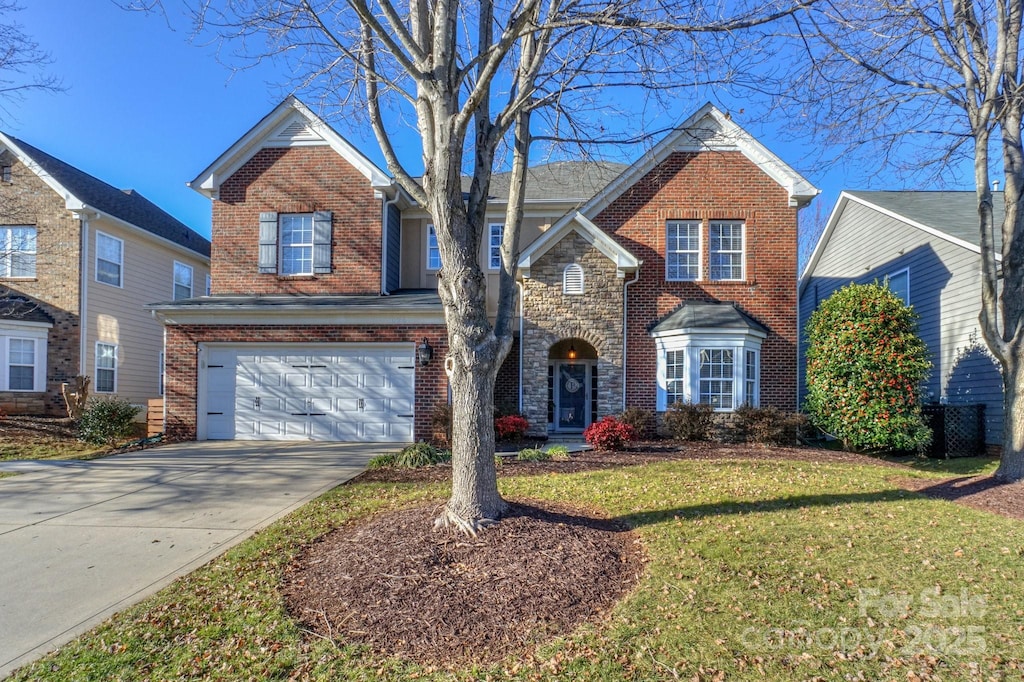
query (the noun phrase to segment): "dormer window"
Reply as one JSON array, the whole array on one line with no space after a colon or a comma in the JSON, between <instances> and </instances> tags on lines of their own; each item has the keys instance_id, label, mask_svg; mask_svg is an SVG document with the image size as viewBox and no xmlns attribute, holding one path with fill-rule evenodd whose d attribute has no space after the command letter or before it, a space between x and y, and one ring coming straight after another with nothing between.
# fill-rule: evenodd
<instances>
[{"instance_id":1,"label":"dormer window","mask_svg":"<svg viewBox=\"0 0 1024 682\"><path fill-rule=\"evenodd\" d=\"M563 271L563 294L570 295L579 295L585 293L584 269L578 264L574 263L566 266Z\"/></svg>"}]
</instances>

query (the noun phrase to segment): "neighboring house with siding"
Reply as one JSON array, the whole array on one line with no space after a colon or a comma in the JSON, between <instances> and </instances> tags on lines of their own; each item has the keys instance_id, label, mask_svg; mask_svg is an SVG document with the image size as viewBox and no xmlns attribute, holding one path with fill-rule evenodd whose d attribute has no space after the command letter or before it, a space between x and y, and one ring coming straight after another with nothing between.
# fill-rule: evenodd
<instances>
[{"instance_id":1,"label":"neighboring house with siding","mask_svg":"<svg viewBox=\"0 0 1024 682\"><path fill-rule=\"evenodd\" d=\"M579 433L589 424L628 405L661 412L675 400L704 401L726 414L745 402L794 411L797 397L797 214L819 191L715 107L706 104L633 165L567 161L529 169L522 230L515 343L498 376L494 400L527 416L532 435ZM223 153L189 185L212 199L212 296L153 304L167 331L167 432L172 438L406 441L431 438L431 412L448 399L445 367L447 336L436 280L443 267L431 216L378 167L299 101L289 97ZM494 176L479 257L488 285L488 305L493 315L509 175Z\"/></svg>"},{"instance_id":2,"label":"neighboring house with siding","mask_svg":"<svg viewBox=\"0 0 1024 682\"><path fill-rule=\"evenodd\" d=\"M865 283L884 281L919 313L919 334L930 349L933 368L924 388L926 402L957 404L984 403L986 419L986 443L993 446L1001 444L1003 415L1002 386L998 364L986 349L980 330L981 286L979 234L976 192L970 191L843 191L799 281L800 326L802 331L815 308L835 290L852 282ZM1002 193L995 193L996 224L1002 221ZM805 387L803 379L806 338L801 337L801 390Z\"/></svg>"},{"instance_id":3,"label":"neighboring house with siding","mask_svg":"<svg viewBox=\"0 0 1024 682\"><path fill-rule=\"evenodd\" d=\"M163 328L143 306L154 300L204 295L209 284L209 242L135 191L118 189L12 136L0 133L0 392L0 407L11 413L65 414L60 385L78 375L91 376L93 396L116 396L144 406L147 399L160 396L163 386L162 368Z\"/></svg>"}]
</instances>

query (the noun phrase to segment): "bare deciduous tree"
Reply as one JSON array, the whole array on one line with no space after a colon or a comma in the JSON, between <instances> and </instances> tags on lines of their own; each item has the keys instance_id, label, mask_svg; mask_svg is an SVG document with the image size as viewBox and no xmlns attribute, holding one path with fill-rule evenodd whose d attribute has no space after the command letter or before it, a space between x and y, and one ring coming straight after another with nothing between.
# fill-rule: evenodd
<instances>
[{"instance_id":1,"label":"bare deciduous tree","mask_svg":"<svg viewBox=\"0 0 1024 682\"><path fill-rule=\"evenodd\" d=\"M813 121L828 142L851 148L863 147L876 154L877 159L909 171L941 172L963 159L972 159L978 207L982 280L981 331L989 348L1002 366L1005 414L1002 459L996 476L1008 480L1024 479L1024 215L1021 204L1024 187L1024 155L1021 136L1024 95L1022 76L1021 33L1024 8L1019 0L848 0L825 0L798 17L798 45L810 56L810 73L801 74L803 121ZM994 225L992 175L1003 178L1004 217L1001 225Z\"/></svg>"},{"instance_id":2,"label":"bare deciduous tree","mask_svg":"<svg viewBox=\"0 0 1024 682\"><path fill-rule=\"evenodd\" d=\"M49 55L41 49L37 43L24 33L22 26L16 22L17 13L23 9L15 0L0 0L0 113L6 113L3 103L19 99L29 91L35 90L56 91L61 89L60 79L42 70L50 63Z\"/></svg>"},{"instance_id":3,"label":"bare deciduous tree","mask_svg":"<svg viewBox=\"0 0 1024 682\"><path fill-rule=\"evenodd\" d=\"M630 116L621 126L634 141L644 135L644 101L661 110L678 105L681 85L741 80L746 70L729 68L732 57L758 55L758 28L807 4L801 1L735 2L717 6L691 0L656 1L516 0L512 2L440 0L271 0L205 0L196 7L196 27L220 40L222 55L233 50L251 62L274 56L286 60L298 79L295 90L319 93L321 104L347 113L362 107L396 182L433 217L442 264L437 280L448 331L453 412L453 492L436 525L473 533L500 518L506 507L498 491L494 466L493 393L497 373L512 344L516 271L527 165L533 144L588 143L612 136L603 126L615 115ZM492 172L504 161L512 170L501 252L497 316L492 324L487 315L484 275L478 262ZM396 121L415 120L424 172L417 177L396 147ZM154 0L136 0L135 9L153 9ZM464 193L462 174L472 177L469 193ZM618 90L618 105L606 94Z\"/></svg>"}]
</instances>

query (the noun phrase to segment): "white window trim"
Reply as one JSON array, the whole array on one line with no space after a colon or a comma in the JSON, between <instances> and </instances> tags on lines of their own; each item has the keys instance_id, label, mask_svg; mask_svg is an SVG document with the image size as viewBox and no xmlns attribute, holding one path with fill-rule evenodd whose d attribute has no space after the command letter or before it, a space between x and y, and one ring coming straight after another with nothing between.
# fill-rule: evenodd
<instances>
[{"instance_id":1,"label":"white window trim","mask_svg":"<svg viewBox=\"0 0 1024 682\"><path fill-rule=\"evenodd\" d=\"M277 255L278 269L278 274L283 277L308 277L314 274L314 268L316 236L314 213L278 213L278 251ZM310 242L294 242L287 244L284 241L283 223L285 219L294 216L309 217L310 225ZM295 272L285 272L284 251L286 247L299 248L309 247L310 253L309 269Z\"/></svg>"},{"instance_id":2,"label":"white window trim","mask_svg":"<svg viewBox=\"0 0 1024 682\"><path fill-rule=\"evenodd\" d=\"M194 269L192 265L175 260L172 267L172 300L179 300L176 294L179 283L177 280L177 275L178 267L186 268L189 272L189 296L183 298L192 298L195 290L194 285ZM183 283L179 286L185 286Z\"/></svg>"},{"instance_id":3,"label":"white window trim","mask_svg":"<svg viewBox=\"0 0 1024 682\"><path fill-rule=\"evenodd\" d=\"M746 222L742 220L717 219L709 221L708 227L709 269L708 275L709 281L720 282L742 282L746 281L746 267L747 263L746 240ZM713 225L722 225L739 226L741 231L740 266L740 278L729 278L711 279L712 274L711 256L716 252L712 252L711 247L712 241L711 232ZM722 251L721 253L735 253L735 251Z\"/></svg>"},{"instance_id":4,"label":"white window trim","mask_svg":"<svg viewBox=\"0 0 1024 682\"><path fill-rule=\"evenodd\" d=\"M438 247L438 266L436 267L431 264L430 251L431 253L430 238L432 231L434 234L435 243L439 243L437 241L436 230L433 224L427 224L425 230L425 234L424 238L425 242L425 266L427 271L431 273L439 271L443 265L441 261L439 246Z\"/></svg>"},{"instance_id":5,"label":"white window trim","mask_svg":"<svg viewBox=\"0 0 1024 682\"><path fill-rule=\"evenodd\" d=\"M0 226L0 279L9 280L37 280L38 230L37 225L29 225L6 225ZM26 251L15 251L11 242L11 235L15 229L30 229L35 232L36 250L30 252ZM13 253L30 253L34 256L33 265L33 274L28 276L15 276L11 274L13 267Z\"/></svg>"},{"instance_id":6,"label":"white window trim","mask_svg":"<svg viewBox=\"0 0 1024 682\"><path fill-rule=\"evenodd\" d=\"M488 229L488 238L487 261L488 269L492 271L497 271L501 269L501 246L503 238L504 223L490 223ZM498 241L496 245L492 243L494 236L495 228L498 228ZM496 255L498 259L498 266L493 266L493 257Z\"/></svg>"},{"instance_id":7,"label":"white window trim","mask_svg":"<svg viewBox=\"0 0 1024 682\"><path fill-rule=\"evenodd\" d=\"M703 280L703 258L704 228L703 221L696 219L670 219L665 222L665 275L666 281L679 282L698 282ZM682 223L696 225L697 229L697 274L695 279L672 277L669 276L669 254L695 253L692 251L668 251L668 235L669 225L674 224Z\"/></svg>"},{"instance_id":8,"label":"white window trim","mask_svg":"<svg viewBox=\"0 0 1024 682\"><path fill-rule=\"evenodd\" d=\"M46 391L47 353L47 339L50 326L39 323L13 322L5 321L0 328L0 391L6 391L18 393L40 393ZM9 365L10 339L27 340L34 340L34 358L33 385L32 389L9 389Z\"/></svg>"},{"instance_id":9,"label":"white window trim","mask_svg":"<svg viewBox=\"0 0 1024 682\"><path fill-rule=\"evenodd\" d=\"M93 385L95 393L106 395L116 394L118 387L119 344L101 341L95 342L94 361L94 378ZM113 356L114 360L114 366L112 370L114 374L113 387L113 391L103 391L99 390L98 373L100 371L99 362L99 352L100 346L111 346L114 350Z\"/></svg>"},{"instance_id":10,"label":"white window trim","mask_svg":"<svg viewBox=\"0 0 1024 682\"><path fill-rule=\"evenodd\" d=\"M686 377L684 381L684 395L687 402L698 402L700 394L700 349L728 349L733 351L733 409L716 409L715 412L731 412L744 403L746 380L745 350L755 351L755 407L759 405L760 384L759 379L761 362L760 355L764 334L759 332L726 329L687 331L674 330L655 336L657 361L656 376L657 386L656 409L661 412L667 410L667 351L682 351L686 353L685 359Z\"/></svg>"},{"instance_id":11,"label":"white window trim","mask_svg":"<svg viewBox=\"0 0 1024 682\"><path fill-rule=\"evenodd\" d=\"M905 275L907 283L906 290L906 298L904 301L905 305L911 305L911 287L910 268L906 267L886 274L885 281L887 289L888 287L888 282L894 277Z\"/></svg>"},{"instance_id":12,"label":"white window trim","mask_svg":"<svg viewBox=\"0 0 1024 682\"><path fill-rule=\"evenodd\" d=\"M95 232L96 236L94 267L94 278L98 283L119 288L124 288L125 272L124 263L125 257L124 240L98 230ZM99 242L101 237L110 239L119 243L120 260L117 264L119 268L119 274L118 283L114 284L104 281L99 278L99 270L100 255Z\"/></svg>"}]
</instances>

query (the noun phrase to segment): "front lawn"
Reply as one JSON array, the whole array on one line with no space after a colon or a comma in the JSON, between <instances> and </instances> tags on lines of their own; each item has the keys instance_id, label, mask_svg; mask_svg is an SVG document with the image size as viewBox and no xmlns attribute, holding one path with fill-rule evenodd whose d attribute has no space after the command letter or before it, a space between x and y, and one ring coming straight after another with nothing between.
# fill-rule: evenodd
<instances>
[{"instance_id":1,"label":"front lawn","mask_svg":"<svg viewBox=\"0 0 1024 682\"><path fill-rule=\"evenodd\" d=\"M359 483L335 489L156 595L15 675L14 680L273 679L350 680L383 679L515 679L613 680L1018 679L1024 669L1024 526L1021 522L904 491L891 481L906 477L941 478L943 474L897 467L765 459L675 461L578 473L502 478L500 487L507 498L568 502L600 509L638 533L648 560L638 586L604 618L528 653L489 667L432 670L333 638L305 637L284 610L278 589L283 571L305 544L335 527L418 502L445 498L445 483Z\"/></svg>"},{"instance_id":2,"label":"front lawn","mask_svg":"<svg viewBox=\"0 0 1024 682\"><path fill-rule=\"evenodd\" d=\"M58 459L87 459L103 455L110 448L98 447L78 440L73 421L66 418L44 417L6 416L0 418L0 461Z\"/></svg>"}]
</instances>

